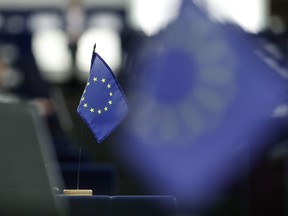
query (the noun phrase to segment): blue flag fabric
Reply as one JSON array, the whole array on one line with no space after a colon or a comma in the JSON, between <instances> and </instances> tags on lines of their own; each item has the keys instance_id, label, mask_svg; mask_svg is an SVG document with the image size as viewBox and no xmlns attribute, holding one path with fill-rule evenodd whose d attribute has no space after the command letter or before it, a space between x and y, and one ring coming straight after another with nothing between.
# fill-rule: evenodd
<instances>
[{"instance_id":1,"label":"blue flag fabric","mask_svg":"<svg viewBox=\"0 0 288 216\"><path fill-rule=\"evenodd\" d=\"M130 78L131 88L128 95L131 111L118 139L119 145L115 146L115 153L121 161L149 191L154 193L176 195L179 207L188 208L203 208L223 195L224 191L237 179L243 176L265 150L285 133L285 125L286 119L274 118L273 113L278 106L288 101L287 81L282 79L278 72L268 65L261 57L264 53L250 34L245 33L240 27L231 24L227 25L212 22L207 15L190 1L184 1L180 15L177 20L156 36L146 39L141 47L131 56L132 60L128 64L132 71Z\"/></svg>"},{"instance_id":2,"label":"blue flag fabric","mask_svg":"<svg viewBox=\"0 0 288 216\"><path fill-rule=\"evenodd\" d=\"M112 71L104 60L95 52L93 52L91 62L90 74L84 91L80 100L77 110L78 113L88 126L93 133L98 143L102 141L117 127L126 116L128 112L128 105L124 94L117 80Z\"/></svg>"}]
</instances>

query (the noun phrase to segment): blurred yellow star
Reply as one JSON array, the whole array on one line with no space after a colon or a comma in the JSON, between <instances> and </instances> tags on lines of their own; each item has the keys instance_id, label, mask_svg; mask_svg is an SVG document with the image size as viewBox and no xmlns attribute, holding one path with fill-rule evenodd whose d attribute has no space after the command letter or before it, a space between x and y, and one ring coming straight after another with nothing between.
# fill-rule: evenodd
<instances>
[{"instance_id":1,"label":"blurred yellow star","mask_svg":"<svg viewBox=\"0 0 288 216\"><path fill-rule=\"evenodd\" d=\"M94 112L94 108L91 108L90 111L92 114Z\"/></svg>"},{"instance_id":2,"label":"blurred yellow star","mask_svg":"<svg viewBox=\"0 0 288 216\"><path fill-rule=\"evenodd\" d=\"M107 80L103 78L101 79L102 83L105 83L106 81Z\"/></svg>"},{"instance_id":3,"label":"blurred yellow star","mask_svg":"<svg viewBox=\"0 0 288 216\"><path fill-rule=\"evenodd\" d=\"M104 111L108 111L108 107L104 107Z\"/></svg>"},{"instance_id":4,"label":"blurred yellow star","mask_svg":"<svg viewBox=\"0 0 288 216\"><path fill-rule=\"evenodd\" d=\"M102 111L100 109L97 111L99 115L100 115Z\"/></svg>"}]
</instances>

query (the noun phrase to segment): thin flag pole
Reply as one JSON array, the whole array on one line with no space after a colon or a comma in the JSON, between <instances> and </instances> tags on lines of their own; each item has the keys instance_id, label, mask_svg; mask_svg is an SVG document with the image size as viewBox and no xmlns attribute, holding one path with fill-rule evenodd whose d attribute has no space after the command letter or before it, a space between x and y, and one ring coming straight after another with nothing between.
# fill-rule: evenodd
<instances>
[{"instance_id":1,"label":"thin flag pole","mask_svg":"<svg viewBox=\"0 0 288 216\"><path fill-rule=\"evenodd\" d=\"M79 150L78 163L77 180L77 190L79 190L80 178L81 162L82 149L83 143L84 126L84 122L82 120L81 134L80 143ZM94 57L94 55L96 51L96 42L93 47L92 57L93 55ZM95 58L91 58L91 63L90 70L91 70L94 59Z\"/></svg>"},{"instance_id":2,"label":"thin flag pole","mask_svg":"<svg viewBox=\"0 0 288 216\"><path fill-rule=\"evenodd\" d=\"M91 57L90 71L91 73L91 71L95 57L96 49L96 42L93 47L92 58Z\"/></svg>"},{"instance_id":3,"label":"thin flag pole","mask_svg":"<svg viewBox=\"0 0 288 216\"><path fill-rule=\"evenodd\" d=\"M93 54L96 53L96 44L95 42L93 49Z\"/></svg>"},{"instance_id":4,"label":"thin flag pole","mask_svg":"<svg viewBox=\"0 0 288 216\"><path fill-rule=\"evenodd\" d=\"M81 131L81 135L79 149L78 163L77 180L77 186L76 190L74 189L65 189L63 190L63 194L68 196L83 195L89 195L87 196L93 195L93 191L89 189L79 189L80 181L81 162L82 150L83 142L84 126L84 122L82 121ZM93 51L91 60L91 64L90 71L92 67L92 66L95 56L94 56L96 52L96 44L95 42L93 49Z\"/></svg>"},{"instance_id":5,"label":"thin flag pole","mask_svg":"<svg viewBox=\"0 0 288 216\"><path fill-rule=\"evenodd\" d=\"M77 179L77 190L79 190L80 175L81 163L82 148L83 142L84 127L84 123L82 121L81 132L80 144L79 148L78 163Z\"/></svg>"}]
</instances>

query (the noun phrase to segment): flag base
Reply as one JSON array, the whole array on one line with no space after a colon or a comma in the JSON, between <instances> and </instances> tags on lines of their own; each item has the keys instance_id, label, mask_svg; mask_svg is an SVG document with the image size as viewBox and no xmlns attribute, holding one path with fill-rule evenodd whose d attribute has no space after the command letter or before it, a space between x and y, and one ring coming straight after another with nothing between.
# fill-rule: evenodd
<instances>
[{"instance_id":1,"label":"flag base","mask_svg":"<svg viewBox=\"0 0 288 216\"><path fill-rule=\"evenodd\" d=\"M63 191L63 195L68 196L91 196L93 195L93 191L89 189L64 189Z\"/></svg>"}]
</instances>

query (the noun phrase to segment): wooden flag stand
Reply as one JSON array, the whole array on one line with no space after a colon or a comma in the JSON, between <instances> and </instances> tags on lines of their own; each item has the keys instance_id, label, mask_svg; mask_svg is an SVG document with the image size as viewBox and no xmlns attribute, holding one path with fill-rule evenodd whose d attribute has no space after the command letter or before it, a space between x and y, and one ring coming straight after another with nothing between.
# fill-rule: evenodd
<instances>
[{"instance_id":1,"label":"wooden flag stand","mask_svg":"<svg viewBox=\"0 0 288 216\"><path fill-rule=\"evenodd\" d=\"M68 196L91 196L93 195L93 191L89 189L64 189L63 191L63 195Z\"/></svg>"}]
</instances>

